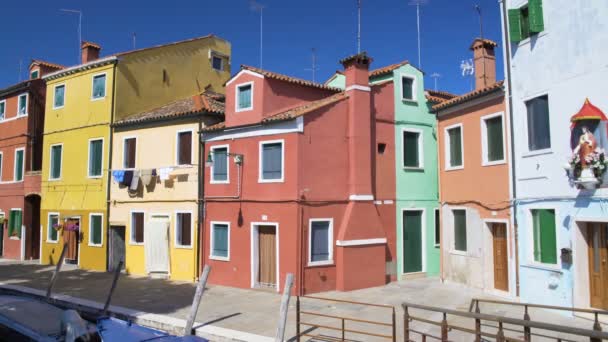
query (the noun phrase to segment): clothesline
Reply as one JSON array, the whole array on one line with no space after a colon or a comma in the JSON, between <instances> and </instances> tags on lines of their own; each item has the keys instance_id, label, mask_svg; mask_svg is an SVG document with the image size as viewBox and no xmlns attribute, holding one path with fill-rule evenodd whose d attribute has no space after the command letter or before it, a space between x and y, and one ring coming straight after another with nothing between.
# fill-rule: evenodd
<instances>
[{"instance_id":1,"label":"clothesline","mask_svg":"<svg viewBox=\"0 0 608 342\"><path fill-rule=\"evenodd\" d=\"M179 165L175 165L159 166L155 167L135 168L116 168L108 169L110 168L105 169L105 168L102 170L111 172L114 171L123 171L132 170L130 171L139 170L155 169L168 168L180 169L187 168L191 168L199 165L197 164L183 164Z\"/></svg>"}]
</instances>

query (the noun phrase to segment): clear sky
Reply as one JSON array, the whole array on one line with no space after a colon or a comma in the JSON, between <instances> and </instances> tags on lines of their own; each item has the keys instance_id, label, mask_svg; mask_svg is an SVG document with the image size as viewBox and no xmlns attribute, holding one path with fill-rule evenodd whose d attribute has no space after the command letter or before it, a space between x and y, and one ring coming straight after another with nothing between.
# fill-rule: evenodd
<instances>
[{"instance_id":1,"label":"clear sky","mask_svg":"<svg viewBox=\"0 0 608 342\"><path fill-rule=\"evenodd\" d=\"M83 11L82 38L102 45L102 55L129 50L133 47L132 32L136 32L136 48L146 47L213 33L232 42L232 72L237 72L241 64L260 66L259 13L252 10L249 0L179 0L167 1L149 0L95 1L69 0L31 0L27 1L4 1L0 6L2 30L0 61L0 88L19 82L19 65L22 60L22 80L28 76L26 70L31 58L37 58L64 65L75 65L79 55L77 30L78 15L61 12L60 9L78 9ZM264 5L263 68L301 78L312 79L311 47L316 49L317 61L316 81L324 81L336 70L341 68L337 60L356 52L356 31L357 23L356 0L257 0ZM439 72L438 84L440 89L458 93L470 92L471 80L460 75L460 60L472 57L472 51L468 50L473 38L479 36L479 20L473 5L479 4L482 9L485 37L497 41L502 49L499 5L497 0L429 0L421 9L422 67L426 74L425 88L434 88L434 82L430 75ZM362 50L366 50L374 59L372 69L405 60L417 66L416 7L407 4L412 0L362 0ZM497 49L498 78L503 79L502 52Z\"/></svg>"}]
</instances>

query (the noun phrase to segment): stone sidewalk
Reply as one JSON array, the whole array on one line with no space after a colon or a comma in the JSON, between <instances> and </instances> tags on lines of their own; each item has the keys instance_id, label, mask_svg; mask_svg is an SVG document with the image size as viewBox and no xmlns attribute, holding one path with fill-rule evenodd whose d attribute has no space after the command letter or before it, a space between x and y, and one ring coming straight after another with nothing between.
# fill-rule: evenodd
<instances>
[{"instance_id":1,"label":"stone sidewalk","mask_svg":"<svg viewBox=\"0 0 608 342\"><path fill-rule=\"evenodd\" d=\"M216 328L224 332L239 331L273 338L277 327L280 298L278 294L265 291L249 290L209 285L200 306L196 320L206 326ZM442 284L438 279L430 278L417 279L392 283L385 286L349 292L328 292L316 295L320 297L396 306L397 341L403 341L403 330L402 326L403 312L401 305L403 301L464 311L468 311L471 298L495 298L476 290L453 284ZM115 291L111 304L139 311L183 320L187 317L196 284L122 275ZM71 266L62 270L54 289L55 293L103 303L110 287L112 275L108 273L79 270ZM2 261L0 265L0 284L16 285L44 291L55 268L31 263L21 263ZM309 299L302 299L302 310L321 312L328 315L346 316L361 319L391 323L391 309L368 307ZM532 310L530 314L533 320L588 329L592 328L592 321L543 310ZM484 304L481 308L482 313L506 316L521 319L523 315L521 308L498 306ZM347 322L347 329L371 331L377 334L390 335L390 328L381 326L376 327L362 323ZM295 334L295 298L291 299L289 311L286 339L292 339ZM302 321L329 326L340 327L341 321L330 318L315 318L311 316L303 316ZM412 310L410 314L439 321L442 314ZM417 322L412 328L438 335L440 331L435 327ZM471 341L471 336L463 336L454 331L450 333L450 341ZM449 318L449 323L456 323L473 328L473 321L467 319ZM358 341L387 341L387 339L378 339L352 334L347 336ZM335 331L318 329L314 334L336 335ZM522 334L514 332L508 335L520 339ZM229 333L223 338L214 338L213 341L224 341Z\"/></svg>"}]
</instances>

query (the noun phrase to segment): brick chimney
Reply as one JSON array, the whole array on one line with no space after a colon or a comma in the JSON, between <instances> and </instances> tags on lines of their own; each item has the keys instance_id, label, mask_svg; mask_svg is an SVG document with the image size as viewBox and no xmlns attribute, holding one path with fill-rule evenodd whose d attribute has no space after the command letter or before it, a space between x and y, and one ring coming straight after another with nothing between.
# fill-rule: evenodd
<instances>
[{"instance_id":1,"label":"brick chimney","mask_svg":"<svg viewBox=\"0 0 608 342\"><path fill-rule=\"evenodd\" d=\"M498 44L492 40L486 39L476 38L470 47L473 52L475 72L475 88L476 90L484 88L493 84L496 82L496 66L495 49Z\"/></svg>"},{"instance_id":2,"label":"brick chimney","mask_svg":"<svg viewBox=\"0 0 608 342\"><path fill-rule=\"evenodd\" d=\"M98 44L92 43L94 42L83 41L81 44L81 62L82 64L90 62L99 58L101 48Z\"/></svg>"}]
</instances>

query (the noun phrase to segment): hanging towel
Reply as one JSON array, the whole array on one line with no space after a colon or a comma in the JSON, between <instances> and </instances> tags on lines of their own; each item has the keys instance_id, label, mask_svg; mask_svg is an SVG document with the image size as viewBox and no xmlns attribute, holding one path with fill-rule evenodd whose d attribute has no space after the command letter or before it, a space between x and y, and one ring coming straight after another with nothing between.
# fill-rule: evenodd
<instances>
[{"instance_id":1,"label":"hanging towel","mask_svg":"<svg viewBox=\"0 0 608 342\"><path fill-rule=\"evenodd\" d=\"M122 183L124 179L125 173L125 171L123 170L114 170L113 172L112 170L112 175L115 181L119 183Z\"/></svg>"},{"instance_id":2,"label":"hanging towel","mask_svg":"<svg viewBox=\"0 0 608 342\"><path fill-rule=\"evenodd\" d=\"M159 168L159 175L161 180L168 180L170 176L170 173L174 170L172 169L174 168L170 167Z\"/></svg>"},{"instance_id":3,"label":"hanging towel","mask_svg":"<svg viewBox=\"0 0 608 342\"><path fill-rule=\"evenodd\" d=\"M128 187L130 186L132 181L133 175L133 171L131 170L126 170L125 172L124 170L124 175L123 180L121 184Z\"/></svg>"},{"instance_id":4,"label":"hanging towel","mask_svg":"<svg viewBox=\"0 0 608 342\"><path fill-rule=\"evenodd\" d=\"M140 178L144 186L148 186L151 182L155 173L153 169L148 169L150 170L141 170L140 173Z\"/></svg>"},{"instance_id":5,"label":"hanging towel","mask_svg":"<svg viewBox=\"0 0 608 342\"><path fill-rule=\"evenodd\" d=\"M130 185L129 190L133 191L137 191L139 183L140 173L140 171L139 170L135 170L134 172L133 170L133 175L132 180Z\"/></svg>"}]
</instances>

